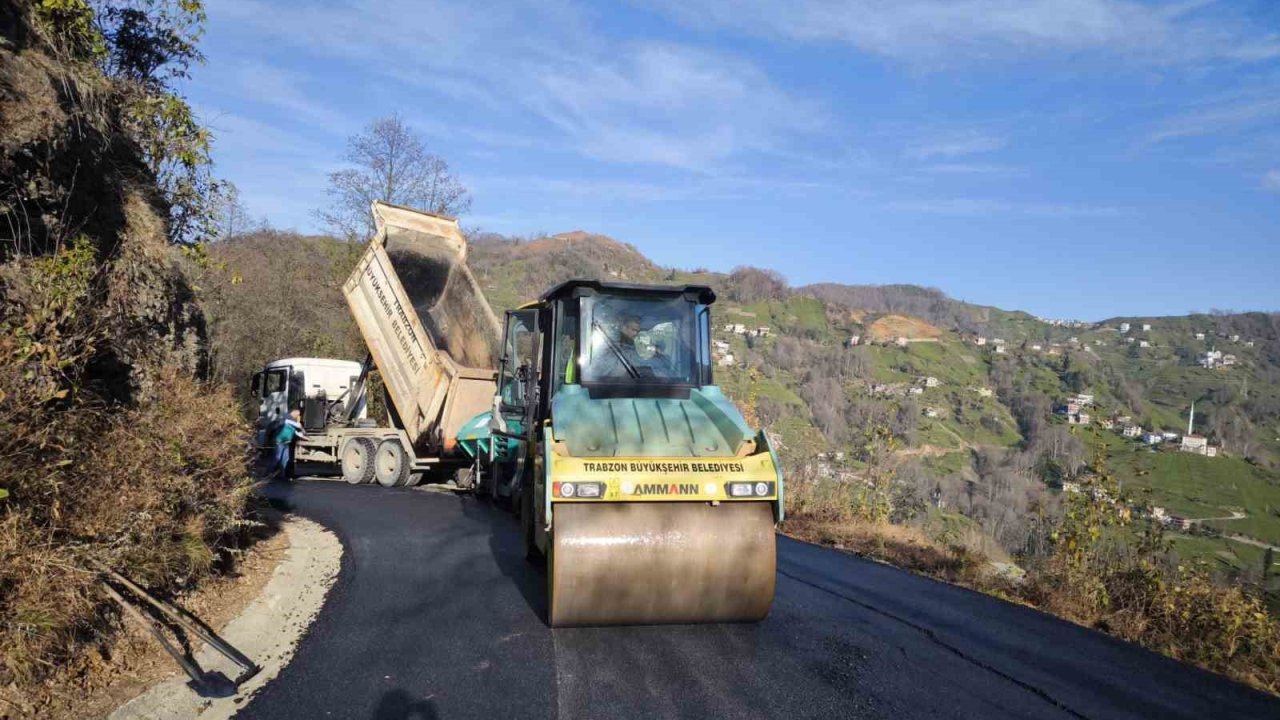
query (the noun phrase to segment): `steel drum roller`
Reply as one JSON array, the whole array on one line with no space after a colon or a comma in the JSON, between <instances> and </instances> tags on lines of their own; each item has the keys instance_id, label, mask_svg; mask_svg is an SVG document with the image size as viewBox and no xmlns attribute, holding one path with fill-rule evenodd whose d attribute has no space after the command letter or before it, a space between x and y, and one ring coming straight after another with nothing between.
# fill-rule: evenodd
<instances>
[{"instance_id":1,"label":"steel drum roller","mask_svg":"<svg viewBox=\"0 0 1280 720\"><path fill-rule=\"evenodd\" d=\"M557 503L554 507L549 577L550 589L550 625L555 626L759 621L767 615L773 598L776 575L776 547L773 512L769 502L723 503L717 506L702 502Z\"/></svg>"}]
</instances>

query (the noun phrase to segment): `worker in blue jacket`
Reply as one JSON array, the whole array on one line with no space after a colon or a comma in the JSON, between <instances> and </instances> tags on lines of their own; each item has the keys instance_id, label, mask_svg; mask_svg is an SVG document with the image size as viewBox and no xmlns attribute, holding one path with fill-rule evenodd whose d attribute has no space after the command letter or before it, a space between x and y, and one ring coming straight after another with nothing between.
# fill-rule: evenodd
<instances>
[{"instance_id":1,"label":"worker in blue jacket","mask_svg":"<svg viewBox=\"0 0 1280 720\"><path fill-rule=\"evenodd\" d=\"M294 445L298 439L309 439L303 430L300 420L301 415L299 410L295 409L290 412L289 417L281 425L274 438L275 442L274 469L273 478L281 480L292 480L293 463L291 461L294 451Z\"/></svg>"}]
</instances>

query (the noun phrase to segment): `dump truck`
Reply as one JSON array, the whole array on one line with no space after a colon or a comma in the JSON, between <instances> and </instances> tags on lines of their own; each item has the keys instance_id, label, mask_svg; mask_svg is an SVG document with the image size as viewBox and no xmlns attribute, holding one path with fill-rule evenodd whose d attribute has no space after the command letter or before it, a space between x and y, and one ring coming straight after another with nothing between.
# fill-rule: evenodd
<instances>
[{"instance_id":1,"label":"dump truck","mask_svg":"<svg viewBox=\"0 0 1280 720\"><path fill-rule=\"evenodd\" d=\"M385 486L414 485L427 473L450 476L457 467L468 467L472 460L456 444L457 433L469 419L490 407L496 391L495 372L500 326L466 264L466 244L455 219L375 201L372 210L377 231L341 290L369 352L363 363L302 357L272 362L253 378L253 392L259 400L259 426L270 427L293 409L300 409L309 439L299 442L297 460L337 464L348 483L377 482ZM368 374L376 367L385 391L387 422L381 425L367 418Z\"/></svg>"},{"instance_id":2,"label":"dump truck","mask_svg":"<svg viewBox=\"0 0 1280 720\"><path fill-rule=\"evenodd\" d=\"M457 443L474 462L472 481L489 496L509 499L520 515L526 556L547 566L549 622L552 626L758 621L767 615L774 595L776 559L774 525L783 519L784 474L766 432L751 427L712 379L710 309L716 294L706 285L651 286L576 280L557 285L536 300L505 314L497 394L491 408L461 427Z\"/></svg>"}]
</instances>

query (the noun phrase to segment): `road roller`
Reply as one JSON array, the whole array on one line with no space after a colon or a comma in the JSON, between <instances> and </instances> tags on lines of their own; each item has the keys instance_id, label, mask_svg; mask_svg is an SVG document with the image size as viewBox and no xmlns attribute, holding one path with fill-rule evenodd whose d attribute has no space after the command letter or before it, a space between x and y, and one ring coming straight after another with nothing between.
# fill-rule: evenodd
<instances>
[{"instance_id":1,"label":"road roller","mask_svg":"<svg viewBox=\"0 0 1280 720\"><path fill-rule=\"evenodd\" d=\"M714 382L711 343L712 288L700 285L656 286L574 279L553 287L536 300L506 313L496 396L489 411L473 418L458 431L457 444L474 460L465 481L519 513L528 559L546 563L549 623L552 627L761 621L768 614L774 594L776 567L775 525L782 520L784 483L776 452L763 430L753 428Z\"/></svg>"}]
</instances>

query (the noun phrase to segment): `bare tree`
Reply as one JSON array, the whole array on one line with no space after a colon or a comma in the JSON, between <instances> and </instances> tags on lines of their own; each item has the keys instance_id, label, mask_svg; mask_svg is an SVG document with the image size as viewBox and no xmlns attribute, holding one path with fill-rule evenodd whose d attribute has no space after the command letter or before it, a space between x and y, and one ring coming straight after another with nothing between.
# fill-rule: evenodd
<instances>
[{"instance_id":1,"label":"bare tree","mask_svg":"<svg viewBox=\"0 0 1280 720\"><path fill-rule=\"evenodd\" d=\"M268 225L266 218L254 219L241 200L238 188L232 182L225 182L215 201L215 240L222 240L250 233L259 232L266 229Z\"/></svg>"},{"instance_id":2,"label":"bare tree","mask_svg":"<svg viewBox=\"0 0 1280 720\"><path fill-rule=\"evenodd\" d=\"M316 216L335 233L349 240L371 236L375 229L369 210L371 203L378 200L454 217L467 211L471 203L469 193L443 158L428 152L419 136L396 114L373 121L362 133L349 138L345 159L354 166L330 174L327 193L331 200L329 206L316 211Z\"/></svg>"}]
</instances>

